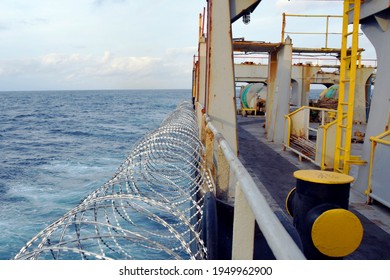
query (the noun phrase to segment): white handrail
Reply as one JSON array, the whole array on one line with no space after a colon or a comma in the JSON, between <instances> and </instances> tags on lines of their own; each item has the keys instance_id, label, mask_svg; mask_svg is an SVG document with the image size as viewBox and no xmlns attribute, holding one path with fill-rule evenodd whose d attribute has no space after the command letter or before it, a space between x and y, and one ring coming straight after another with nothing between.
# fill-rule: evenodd
<instances>
[{"instance_id":1,"label":"white handrail","mask_svg":"<svg viewBox=\"0 0 390 280\"><path fill-rule=\"evenodd\" d=\"M214 135L215 138L218 142L231 169L234 173L243 192L260 229L268 243L276 259L292 259L297 260L302 259L306 259L304 255L284 227L270 207L268 203L256 184L246 169L241 162L233 152L228 143L215 127L212 123L210 118L206 115L205 116L207 126Z\"/></svg>"}]
</instances>

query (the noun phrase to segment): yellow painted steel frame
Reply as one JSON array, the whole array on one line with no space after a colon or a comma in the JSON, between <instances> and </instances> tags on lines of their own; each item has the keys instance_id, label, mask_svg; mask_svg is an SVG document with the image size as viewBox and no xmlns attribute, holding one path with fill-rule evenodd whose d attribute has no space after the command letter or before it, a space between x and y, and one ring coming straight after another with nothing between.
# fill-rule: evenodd
<instances>
[{"instance_id":1,"label":"yellow painted steel frame","mask_svg":"<svg viewBox=\"0 0 390 280\"><path fill-rule=\"evenodd\" d=\"M337 122L336 143L336 150L334 160L334 171L349 174L350 167L355 161L359 163L356 157L352 157L352 161L350 155L351 149L352 127L353 123L354 97L356 74L357 64L360 59L360 55L358 53L358 32L360 16L360 4L361 0L344 0L343 22L341 56L340 75L340 80ZM348 30L349 20L349 14L353 11L353 28L351 32ZM348 39L352 34L352 45L349 56L347 47ZM348 93L345 92L348 86Z\"/></svg>"},{"instance_id":2,"label":"yellow painted steel frame","mask_svg":"<svg viewBox=\"0 0 390 280\"><path fill-rule=\"evenodd\" d=\"M285 122L287 122L287 134L285 134L284 139L285 139L285 143L283 144L287 147L290 147L290 143L291 127L291 119L290 114L285 116Z\"/></svg>"},{"instance_id":3,"label":"yellow painted steel frame","mask_svg":"<svg viewBox=\"0 0 390 280\"><path fill-rule=\"evenodd\" d=\"M327 168L325 162L326 151L327 143L327 134L330 127L334 126L337 122L337 120L334 121L329 123L323 126L324 132L323 136L323 140L321 152L321 161L320 166L321 170L325 170Z\"/></svg>"},{"instance_id":4,"label":"yellow painted steel frame","mask_svg":"<svg viewBox=\"0 0 390 280\"><path fill-rule=\"evenodd\" d=\"M243 108L240 110L247 112L247 111L252 112L254 112L255 115L257 115L257 110L256 109L248 108Z\"/></svg>"},{"instance_id":5,"label":"yellow painted steel frame","mask_svg":"<svg viewBox=\"0 0 390 280\"><path fill-rule=\"evenodd\" d=\"M390 146L390 141L382 139L383 138L389 135L390 135L390 130L388 130L378 135L370 137L370 141L372 142L371 146L370 159L369 173L368 180L368 186L366 191L365 193L369 198L369 196L372 191L372 178L373 166L375 150L377 143L378 143Z\"/></svg>"},{"instance_id":6,"label":"yellow painted steel frame","mask_svg":"<svg viewBox=\"0 0 390 280\"><path fill-rule=\"evenodd\" d=\"M301 157L306 158L306 159L315 163L315 161L309 157L298 151L290 146L291 140L291 133L292 121L292 117L303 110L313 108L313 107L306 106L302 106L296 110L284 116L285 120L285 133L286 131L286 121L287 123L287 134L284 135L284 144L283 142L284 147L289 149L296 153Z\"/></svg>"},{"instance_id":7,"label":"yellow painted steel frame","mask_svg":"<svg viewBox=\"0 0 390 280\"><path fill-rule=\"evenodd\" d=\"M329 19L332 18L342 18L342 16L336 15L318 15L298 14L289 14L283 13L282 16L282 27L281 38L281 42L284 42L285 38L285 34L290 34L311 35L325 35L325 48L328 48L328 41L329 35L340 35L343 33L339 33L329 32ZM325 32L288 32L285 30L287 21L286 22L286 17L294 17L315 18L325 18L326 20L326 28Z\"/></svg>"},{"instance_id":8,"label":"yellow painted steel frame","mask_svg":"<svg viewBox=\"0 0 390 280\"><path fill-rule=\"evenodd\" d=\"M331 109L314 107L306 106L302 106L296 110L286 115L285 116L285 132L284 141L283 145L287 148L291 150L301 156L311 161L315 164L319 166L324 171L327 167L325 163L326 150L327 142L327 133L330 127L335 126L336 120L331 122L327 124L322 124L321 127L324 131L323 136L321 154L321 162L318 162L303 154L296 150L290 146L291 133L292 121L291 117L295 115L299 112L303 110L314 110L331 113L336 113L336 111ZM287 127L287 133L286 130L286 125Z\"/></svg>"},{"instance_id":9,"label":"yellow painted steel frame","mask_svg":"<svg viewBox=\"0 0 390 280\"><path fill-rule=\"evenodd\" d=\"M293 115L302 110L306 109L322 111L331 112L336 112L336 111L332 109L316 107L307 106L303 106L294 111L284 116L286 117L284 118L289 117Z\"/></svg>"}]
</instances>

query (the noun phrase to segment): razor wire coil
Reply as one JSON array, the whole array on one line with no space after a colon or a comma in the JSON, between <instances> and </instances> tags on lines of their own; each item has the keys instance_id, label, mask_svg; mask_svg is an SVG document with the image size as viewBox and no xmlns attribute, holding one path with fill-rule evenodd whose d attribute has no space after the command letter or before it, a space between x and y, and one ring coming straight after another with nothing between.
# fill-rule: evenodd
<instances>
[{"instance_id":1,"label":"razor wire coil","mask_svg":"<svg viewBox=\"0 0 390 280\"><path fill-rule=\"evenodd\" d=\"M207 251L202 236L203 205L205 190L212 188L205 166L203 154L204 148L199 139L196 116L189 102L183 102L163 121L160 127L148 134L135 144L132 150L110 180L84 198L81 203L32 238L13 259L207 259Z\"/></svg>"}]
</instances>

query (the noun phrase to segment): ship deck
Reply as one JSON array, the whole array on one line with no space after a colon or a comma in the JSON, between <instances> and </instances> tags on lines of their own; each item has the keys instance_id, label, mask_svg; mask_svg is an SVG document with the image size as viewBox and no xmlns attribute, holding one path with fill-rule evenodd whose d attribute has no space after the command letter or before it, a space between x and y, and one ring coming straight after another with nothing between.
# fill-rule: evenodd
<instances>
[{"instance_id":1,"label":"ship deck","mask_svg":"<svg viewBox=\"0 0 390 280\"><path fill-rule=\"evenodd\" d=\"M237 119L239 146L239 158L253 178L268 201L271 207L284 221L289 221L292 225L292 219L287 213L285 206L285 201L288 193L296 185L296 180L293 175L293 172L300 169L319 169L319 167L308 161L300 161L297 155L290 151L284 151L282 145L267 141L265 135L265 131L263 127L266 118L262 116L252 117L243 117L238 114ZM370 205L366 203L367 197L351 188L349 210L356 214L361 221L364 229L364 234L362 242L359 248L353 253L343 259L366 260L386 260L390 259L390 243L386 242L390 239L390 209L382 205L377 203ZM358 150L359 146L354 147Z\"/></svg>"}]
</instances>

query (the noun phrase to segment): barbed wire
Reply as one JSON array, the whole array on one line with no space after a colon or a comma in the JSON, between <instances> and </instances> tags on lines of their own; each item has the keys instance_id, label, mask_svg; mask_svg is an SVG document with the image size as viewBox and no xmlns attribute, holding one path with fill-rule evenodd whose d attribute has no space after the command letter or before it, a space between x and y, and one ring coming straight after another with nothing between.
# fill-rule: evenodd
<instances>
[{"instance_id":1,"label":"barbed wire","mask_svg":"<svg viewBox=\"0 0 390 280\"><path fill-rule=\"evenodd\" d=\"M184 101L164 120L159 128L149 133L135 145L129 155L110 180L90 194L78 205L32 238L13 259L165 259L207 259L207 252L202 237L203 205L205 190L211 189L211 184L204 166L203 147L199 139L196 117L190 103Z\"/></svg>"}]
</instances>

